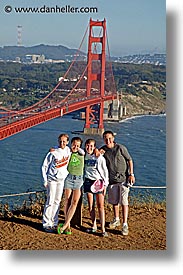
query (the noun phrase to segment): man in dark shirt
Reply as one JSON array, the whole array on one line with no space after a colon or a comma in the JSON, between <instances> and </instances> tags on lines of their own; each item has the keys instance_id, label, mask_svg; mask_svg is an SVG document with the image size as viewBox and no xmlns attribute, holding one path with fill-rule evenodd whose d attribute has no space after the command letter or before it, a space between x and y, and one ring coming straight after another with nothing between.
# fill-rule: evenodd
<instances>
[{"instance_id":1,"label":"man in dark shirt","mask_svg":"<svg viewBox=\"0 0 183 275\"><path fill-rule=\"evenodd\" d=\"M109 173L108 199L108 202L113 205L114 216L114 220L110 224L110 228L114 228L120 225L119 212L119 205L122 204L122 214L123 218L122 235L128 235L128 226L127 222L128 216L128 200L129 188L128 184L132 184L135 183L135 179L133 171L133 162L131 157L126 147L123 145L115 143L114 139L114 135L112 131L106 131L103 133L103 137L105 144L101 149L103 151Z\"/></svg>"}]
</instances>

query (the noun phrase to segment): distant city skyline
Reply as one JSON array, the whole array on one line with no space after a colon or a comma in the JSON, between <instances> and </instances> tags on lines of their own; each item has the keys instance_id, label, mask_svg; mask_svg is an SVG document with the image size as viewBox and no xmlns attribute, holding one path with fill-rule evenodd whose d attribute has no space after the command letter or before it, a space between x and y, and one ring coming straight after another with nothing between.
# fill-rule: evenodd
<instances>
[{"instance_id":1,"label":"distant city skyline","mask_svg":"<svg viewBox=\"0 0 183 275\"><path fill-rule=\"evenodd\" d=\"M120 56L132 54L159 53L166 53L166 0L116 0L112 1L100 0L83 1L85 0L52 0L54 1L42 0L37 1L31 0L0 0L0 37L1 35L0 47L18 44L18 33L17 26L22 26L22 35L21 40L22 46L32 46L40 44L51 45L62 45L71 48L77 49L79 46L90 19L99 20L107 19L107 32L109 41L110 53L113 56ZM37 8L36 12L31 10L24 12L20 12L20 8ZM81 50L87 52L87 38ZM95 8L95 10L88 11L91 8Z\"/></svg>"}]
</instances>

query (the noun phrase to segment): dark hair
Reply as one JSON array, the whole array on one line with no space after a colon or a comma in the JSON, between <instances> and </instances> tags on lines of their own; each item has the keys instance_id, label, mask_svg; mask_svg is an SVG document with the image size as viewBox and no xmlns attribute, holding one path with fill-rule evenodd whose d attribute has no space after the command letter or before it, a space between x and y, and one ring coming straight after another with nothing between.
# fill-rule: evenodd
<instances>
[{"instance_id":1,"label":"dark hair","mask_svg":"<svg viewBox=\"0 0 183 275\"><path fill-rule=\"evenodd\" d=\"M114 133L112 131L108 130L103 133L103 137L104 139L105 135L110 134L114 137Z\"/></svg>"},{"instance_id":2,"label":"dark hair","mask_svg":"<svg viewBox=\"0 0 183 275\"><path fill-rule=\"evenodd\" d=\"M94 142L94 146L96 146L96 142L95 139L90 139L92 138L88 139L85 141L85 146L90 143L93 142Z\"/></svg>"},{"instance_id":3,"label":"dark hair","mask_svg":"<svg viewBox=\"0 0 183 275\"><path fill-rule=\"evenodd\" d=\"M69 137L68 134L63 133L59 135L58 140L59 142L62 137L66 137L67 139L67 141L69 141Z\"/></svg>"},{"instance_id":4,"label":"dark hair","mask_svg":"<svg viewBox=\"0 0 183 275\"><path fill-rule=\"evenodd\" d=\"M80 143L82 147L83 140L79 137L73 137L71 140L71 144L75 141L81 142Z\"/></svg>"}]
</instances>

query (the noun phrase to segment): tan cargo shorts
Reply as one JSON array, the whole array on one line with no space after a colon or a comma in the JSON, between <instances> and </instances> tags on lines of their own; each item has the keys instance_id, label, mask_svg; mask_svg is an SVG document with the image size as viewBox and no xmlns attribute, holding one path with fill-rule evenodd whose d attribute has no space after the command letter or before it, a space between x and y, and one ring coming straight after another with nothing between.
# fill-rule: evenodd
<instances>
[{"instance_id":1,"label":"tan cargo shorts","mask_svg":"<svg viewBox=\"0 0 183 275\"><path fill-rule=\"evenodd\" d=\"M108 188L108 202L111 204L116 205L114 204L128 205L128 196L130 188L125 185L127 183L116 183L118 184L109 185Z\"/></svg>"}]
</instances>

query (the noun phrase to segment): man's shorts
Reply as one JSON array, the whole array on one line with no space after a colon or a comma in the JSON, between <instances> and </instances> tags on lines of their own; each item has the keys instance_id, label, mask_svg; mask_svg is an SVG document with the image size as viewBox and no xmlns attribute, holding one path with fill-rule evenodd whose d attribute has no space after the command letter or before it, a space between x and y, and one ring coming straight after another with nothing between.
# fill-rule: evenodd
<instances>
[{"instance_id":1,"label":"man's shorts","mask_svg":"<svg viewBox=\"0 0 183 275\"><path fill-rule=\"evenodd\" d=\"M117 205L117 204L128 205L128 198L129 190L130 188L126 186L126 183L116 183L118 184L109 185L108 188L108 201L110 204Z\"/></svg>"},{"instance_id":2,"label":"man's shorts","mask_svg":"<svg viewBox=\"0 0 183 275\"><path fill-rule=\"evenodd\" d=\"M65 180L64 187L64 189L68 189L75 190L80 189L83 184L83 176L76 176L69 174L68 175Z\"/></svg>"}]
</instances>

